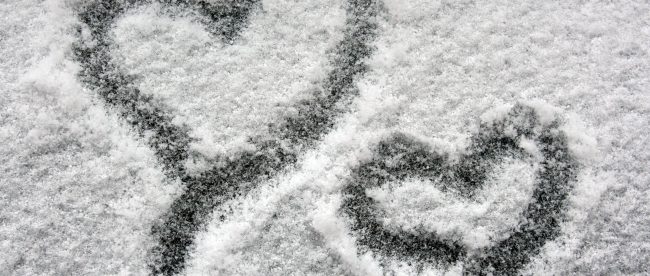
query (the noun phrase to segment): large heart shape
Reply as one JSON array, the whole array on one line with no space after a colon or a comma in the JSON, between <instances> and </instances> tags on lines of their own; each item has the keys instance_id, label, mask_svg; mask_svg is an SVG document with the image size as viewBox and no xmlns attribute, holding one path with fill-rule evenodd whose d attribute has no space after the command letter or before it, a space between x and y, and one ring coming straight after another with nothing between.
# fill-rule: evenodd
<instances>
[{"instance_id":1,"label":"large heart shape","mask_svg":"<svg viewBox=\"0 0 650 276\"><path fill-rule=\"evenodd\" d=\"M474 136L467 154L461 156L458 162L451 162L447 154L434 152L425 144L399 132L378 144L373 159L356 168L350 181L343 190L344 198L341 209L350 219L351 228L358 233L358 243L366 248L384 255L447 264L465 259L467 272L473 274L516 274L545 243L558 235L561 218L571 182L575 180L577 165L568 150L566 136L559 128L559 121L543 122L537 116L534 108L523 105L516 105L507 116L490 124L481 125L479 134ZM366 194L366 189L376 187L391 181L403 181L408 178L440 179L439 183L445 183L443 190L454 191L465 197L473 197L476 190L482 186L492 166L505 156L521 156L527 153L519 146L523 139L535 142L542 156L541 165L536 177L532 200L523 213L523 219L508 237L478 254L468 255L467 249L457 241L444 239L431 232L414 233L401 230L395 231L388 230L381 224L379 212L373 207L376 201Z\"/></svg>"},{"instance_id":2,"label":"large heart shape","mask_svg":"<svg viewBox=\"0 0 650 276\"><path fill-rule=\"evenodd\" d=\"M79 30L79 39L74 48L74 53L83 68L80 74L82 80L102 98L108 106L114 109L136 130L147 140L169 176L179 178L186 186L185 192L175 200L162 222L151 229L159 244L153 249L150 266L153 274L176 274L182 270L196 232L202 228L216 206L248 191L258 183L273 176L286 167L295 163L302 149L315 143L334 123L335 118L344 110L347 103L357 92L353 80L367 69L362 60L372 52L368 42L374 38L376 26L374 19L380 7L372 0L350 0L347 6L348 17L343 40L336 46L332 69L322 85L322 89L313 93L312 99L297 102L295 115L286 117L280 122L271 126L270 137L249 138L256 150L245 151L235 158L224 156L216 159L211 169L196 175L187 172L183 164L190 157L189 144L192 140L187 127L174 124L168 108L160 101L141 92L133 83L133 77L121 72L113 62L110 53L114 43L111 39L109 33L116 20L128 10L148 2L139 3L133 0L107 0L88 4L79 15L82 26ZM180 0L160 0L162 4L197 10L210 20L206 22L209 31L226 42L232 41L246 24L248 16L257 4L256 0L229 0L212 4L202 1Z\"/></svg>"}]
</instances>

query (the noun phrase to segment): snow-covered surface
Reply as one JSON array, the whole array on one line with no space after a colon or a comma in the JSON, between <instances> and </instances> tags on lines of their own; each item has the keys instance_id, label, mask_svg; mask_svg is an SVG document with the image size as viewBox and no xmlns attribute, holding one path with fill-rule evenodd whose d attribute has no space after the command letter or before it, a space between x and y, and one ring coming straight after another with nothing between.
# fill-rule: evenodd
<instances>
[{"instance_id":1,"label":"snow-covered surface","mask_svg":"<svg viewBox=\"0 0 650 276\"><path fill-rule=\"evenodd\" d=\"M149 6L144 10L135 10L117 23L114 34L118 49L115 54L116 63L123 65L128 73L140 76L139 85L145 93L154 95L176 108L177 122L189 125L192 129L192 136L201 139L192 145L193 149L208 157L222 155L246 147L246 139L252 136L265 134L266 125L281 117L296 99L305 98L329 72L327 53L341 37L345 16L341 1L303 1L299 5L292 1L268 1L263 3L263 10L257 12L239 38L231 45L215 39L202 26L188 18L157 17L158 5Z\"/></svg>"},{"instance_id":2,"label":"snow-covered surface","mask_svg":"<svg viewBox=\"0 0 650 276\"><path fill-rule=\"evenodd\" d=\"M341 190L353 167L371 156L373 146L393 130L409 133L452 155L462 152L480 122L496 119L517 102L525 102L550 117L563 116L570 147L581 166L571 195L561 237L547 244L523 272L534 274L642 274L650 272L650 84L650 5L644 1L482 1L386 0L368 73L357 82L361 92L349 112L340 116L334 129L302 157L297 167L214 211L230 213L225 222L215 218L199 236L188 263L187 274L259 275L304 274L312 275L406 273L459 273L462 263L450 268L413 265L395 260L384 267L376 256L359 250L339 211ZM0 275L63 274L147 274L146 256L154 241L149 234L152 225L182 188L178 180L167 178L147 145L76 76L79 69L70 52L75 37L76 11L82 1L62 0L0 2ZM192 147L208 156L227 154L245 147L245 137L265 134L265 125L275 121L328 74L328 51L340 40L345 17L342 1L315 1L267 0L253 16L235 44L228 46L213 38L190 17L157 15L155 5L134 11L118 21L113 33L119 47L113 57L130 73L137 74L141 90L164 100L201 140ZM466 202L417 179L366 191L386 210L388 227L423 226L439 232L461 229L463 243L479 248L511 227L531 191L531 168L513 161L493 174L494 181L482 190L479 202ZM534 153L535 145L522 145Z\"/></svg>"}]
</instances>

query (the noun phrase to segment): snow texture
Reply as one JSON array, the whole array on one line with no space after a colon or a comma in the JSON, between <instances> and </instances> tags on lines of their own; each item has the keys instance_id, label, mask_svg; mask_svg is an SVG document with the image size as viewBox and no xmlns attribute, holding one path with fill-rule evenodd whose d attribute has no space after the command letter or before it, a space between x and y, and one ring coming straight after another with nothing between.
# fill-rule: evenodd
<instances>
[{"instance_id":1,"label":"snow texture","mask_svg":"<svg viewBox=\"0 0 650 276\"><path fill-rule=\"evenodd\" d=\"M645 1L608 1L270 0L172 0L150 1L110 0L16 0L0 2L0 275L116 275L171 274L204 275L440 275L474 274L577 275L644 274L650 273L650 133L650 4Z\"/></svg>"}]
</instances>

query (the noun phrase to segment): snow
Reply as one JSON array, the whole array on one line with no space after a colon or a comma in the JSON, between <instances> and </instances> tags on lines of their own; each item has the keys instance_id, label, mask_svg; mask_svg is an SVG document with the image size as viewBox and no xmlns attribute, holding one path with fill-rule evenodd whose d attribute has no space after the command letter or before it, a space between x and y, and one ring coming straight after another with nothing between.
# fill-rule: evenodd
<instances>
[{"instance_id":1,"label":"snow","mask_svg":"<svg viewBox=\"0 0 650 276\"><path fill-rule=\"evenodd\" d=\"M387 259L359 248L344 216L340 213L341 191L353 168L373 157L373 147L394 132L407 133L429 144L434 150L456 156L464 152L480 123L502 118L516 102L532 106L543 123L560 118L571 152L581 166L569 197L560 237L544 246L522 273L533 274L643 274L650 271L650 132L650 5L642 1L487 1L385 0L368 72L356 82L360 90L349 112L340 115L334 128L302 156L297 165L216 210L206 229L198 234L185 274L255 275L304 274L315 275L460 274L463 263L445 267ZM183 188L179 180L167 177L149 146L77 77L79 66L71 53L78 11L83 1L61 0L0 2L0 275L119 274L147 274L147 251L155 244L149 231ZM343 1L277 1L263 1L238 39L230 45L212 37L191 12L177 17L162 12L159 4L143 6L118 20L112 32L117 46L112 57L127 72L138 76L136 82L142 91L164 101L177 115L175 122L188 124L197 140L191 148L209 159L251 149L248 138L267 135L267 125L293 112L291 105L307 97L329 73L332 47L341 39L346 16ZM492 173L476 202L445 192L429 181L414 179L367 190L386 214L383 220L387 228L411 229L421 227L457 238L474 250L507 236L530 197L538 150L534 142L523 140L519 145L531 155L530 160L511 160ZM197 172L207 169L206 160L191 160L187 169Z\"/></svg>"},{"instance_id":2,"label":"snow","mask_svg":"<svg viewBox=\"0 0 650 276\"><path fill-rule=\"evenodd\" d=\"M509 230L516 226L532 194L532 190L536 169L525 162L514 160L506 160L504 166L495 171L483 188L478 192L479 196L471 200L458 197L440 190L441 183L413 179L400 183L391 183L384 185L379 189L367 189L366 194L378 201L380 208L386 211L383 224L390 228L397 228L416 233L422 229L442 236L459 238L466 247L474 249L490 246L494 241L506 238Z\"/></svg>"},{"instance_id":3,"label":"snow","mask_svg":"<svg viewBox=\"0 0 650 276\"><path fill-rule=\"evenodd\" d=\"M159 5L149 6L144 11L135 10L115 24L114 35L118 49L114 54L118 64L122 64L128 73L140 76L139 85L143 92L156 96L177 111L176 121L191 126L193 137L201 138L191 147L209 158L225 155L248 148L247 138L264 135L268 124L277 120L290 112L291 104L297 99L308 96L329 71L327 52L341 36L345 15L340 2L304 1L265 1L261 11L257 11L240 37L231 45L214 39L199 23L183 17L157 16L160 12Z\"/></svg>"}]
</instances>

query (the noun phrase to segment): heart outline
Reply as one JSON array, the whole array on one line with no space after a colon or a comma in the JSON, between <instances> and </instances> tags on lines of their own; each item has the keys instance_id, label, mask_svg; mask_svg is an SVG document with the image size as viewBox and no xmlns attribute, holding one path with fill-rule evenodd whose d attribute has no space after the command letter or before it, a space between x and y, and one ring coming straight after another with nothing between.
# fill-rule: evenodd
<instances>
[{"instance_id":1,"label":"heart outline","mask_svg":"<svg viewBox=\"0 0 650 276\"><path fill-rule=\"evenodd\" d=\"M142 138L146 132L153 133L147 141L169 177L180 179L186 188L183 194L174 200L168 213L163 216L162 222L152 226L152 235L158 238L158 243L150 252L149 268L152 274L172 275L182 272L189 251L193 245L195 233L205 227L205 222L216 207L226 201L246 193L256 185L276 175L297 163L299 154L305 149L312 146L328 130L334 126L335 118L344 111L358 91L354 80L368 69L363 60L374 51L369 42L374 39L377 24L374 20L381 6L373 0L349 0L345 9L348 15L343 40L335 47L334 67L325 80L321 89L313 92L312 99L300 101L296 104L297 115L284 118L279 124L271 124L271 137L252 137L250 142L256 146L256 151L243 151L235 159L226 157L216 161L212 168L197 175L188 174L182 163L190 157L189 145L194 139L190 137L188 127L175 125L169 112L169 108L151 96L143 94L133 83L134 77L122 73L116 65L111 62L110 51L112 43L109 33L115 20L129 10L152 2L131 0L109 0L90 3L78 14L82 25L78 30L79 41L73 45L73 53L83 69L79 74L80 78L137 131ZM208 30L230 43L245 24L253 5L259 0L230 0L221 10L201 0L158 0L163 4L197 9L226 30L218 26Z\"/></svg>"},{"instance_id":2,"label":"heart outline","mask_svg":"<svg viewBox=\"0 0 650 276\"><path fill-rule=\"evenodd\" d=\"M563 211L572 184L576 179L578 164L568 148L567 136L560 128L559 119L544 124L537 116L533 107L517 103L506 116L489 124L481 125L477 134L472 137L468 153L462 155L457 163L451 163L448 154L432 151L428 145L408 135L398 132L379 142L372 159L355 167L349 180L342 190L343 198L339 212L348 218L350 229L357 234L357 243L365 249L390 257L405 257L410 260L433 261L438 264L448 265L464 259L466 267L465 274L479 274L514 275L529 262L532 256L538 253L546 242L559 236ZM442 191L456 191L461 196L472 198L476 190L482 186L488 172L495 162L504 157L523 157L527 153L518 145L523 137L537 142L542 156L541 168L537 173L532 199L523 214L524 220L519 223L509 237L472 255L468 255L467 249L457 241L443 238L433 233L420 230L417 234L402 230L390 230L384 227L379 219L379 214L371 207L376 204L374 199L365 194L366 189L381 186L384 182L403 181L412 176L432 180L437 179L451 187L441 186Z\"/></svg>"}]
</instances>

